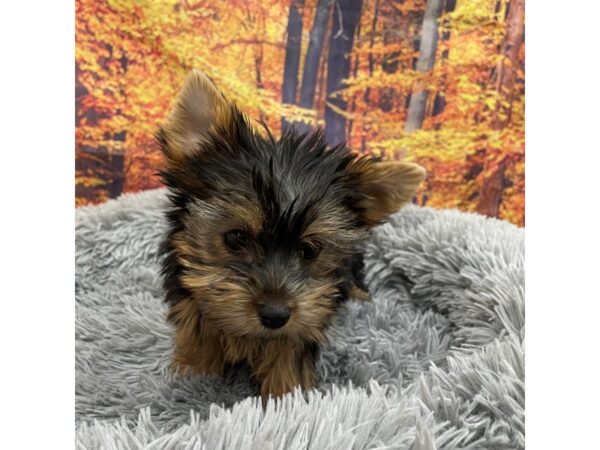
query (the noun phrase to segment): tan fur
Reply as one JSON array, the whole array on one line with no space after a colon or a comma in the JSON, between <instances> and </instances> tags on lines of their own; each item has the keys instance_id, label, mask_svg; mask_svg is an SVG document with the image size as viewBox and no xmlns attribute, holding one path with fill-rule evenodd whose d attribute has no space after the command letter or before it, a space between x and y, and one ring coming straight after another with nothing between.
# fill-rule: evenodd
<instances>
[{"instance_id":1,"label":"tan fur","mask_svg":"<svg viewBox=\"0 0 600 450\"><path fill-rule=\"evenodd\" d=\"M348 242L355 242L366 238L367 234L365 230L350 227L351 218L346 217L347 212L341 208L337 207L323 207L317 219L309 225L303 234L303 240L312 241L310 240L315 239L324 245L321 255L315 263L311 266L313 276L317 277L321 276L325 277L332 271L336 270L342 262L339 256L344 253L339 250L348 247Z\"/></svg>"},{"instance_id":2,"label":"tan fur","mask_svg":"<svg viewBox=\"0 0 600 450\"><path fill-rule=\"evenodd\" d=\"M175 350L173 356L172 367L183 374L192 372L213 375L219 375L223 374L224 360L223 353L220 348L220 343L218 338L208 335L200 328L201 320L200 312L192 300L185 300L171 307L170 316L176 321L175 334Z\"/></svg>"},{"instance_id":3,"label":"tan fur","mask_svg":"<svg viewBox=\"0 0 600 450\"><path fill-rule=\"evenodd\" d=\"M350 293L350 298L362 301L371 301L370 294L357 286L353 286L353 287Z\"/></svg>"},{"instance_id":4,"label":"tan fur","mask_svg":"<svg viewBox=\"0 0 600 450\"><path fill-rule=\"evenodd\" d=\"M284 337L272 339L250 339L243 337L229 336L218 330L214 330L208 322L202 320L193 300L184 300L171 308L171 316L177 321L175 327L175 348L172 364L173 368L182 374L198 373L208 375L222 375L226 363L246 362L260 386L260 392L263 399L280 396L292 390L296 385L308 390L315 385L315 371L314 362L305 354L302 342L288 339Z\"/></svg>"},{"instance_id":5,"label":"tan fur","mask_svg":"<svg viewBox=\"0 0 600 450\"><path fill-rule=\"evenodd\" d=\"M194 215L195 220L185 230L173 235L171 242L177 250L178 260L186 270L181 277L182 285L193 293L193 297L172 305L170 315L175 326L175 349L172 366L181 373L223 374L225 364L243 362L248 364L260 386L260 391L263 398L280 396L298 386L309 388L315 385L314 362L303 351L306 342L321 343L325 340L324 331L335 310L335 305L330 299L337 290L324 275L341 264L336 248L345 246L344 239L356 240L358 231L338 232L347 225L341 211L324 212L306 231L304 239L315 238L327 245L312 267L313 281L298 287L296 292L292 292L288 304L293 313L284 330L265 330L256 314L256 303L261 293L251 291L249 287L235 281L235 275L217 266L208 267L206 263L240 256L232 256L223 245L222 236L224 231L244 225L255 232L259 231L261 219L257 207L250 202L198 205L199 210ZM366 294L355 288L351 296L364 299Z\"/></svg>"},{"instance_id":6,"label":"tan fur","mask_svg":"<svg viewBox=\"0 0 600 450\"><path fill-rule=\"evenodd\" d=\"M420 184L425 179L426 173L425 168L413 163L390 161L386 161L364 167L356 165L363 181L362 186L369 197L362 205L366 212L364 218L368 225L373 226L399 210L402 206L411 201L412 197Z\"/></svg>"},{"instance_id":7,"label":"tan fur","mask_svg":"<svg viewBox=\"0 0 600 450\"><path fill-rule=\"evenodd\" d=\"M307 243L318 245L320 252L317 257L305 259L306 278L288 277L284 261L274 269L265 265L269 277L244 277L239 265L262 269L267 249L251 240L260 234L264 221L263 210L252 192L226 185L226 195L205 199L195 195L187 205L180 226L168 236L177 264L176 281L189 298L181 299L179 291L168 316L175 329L175 348L172 365L179 373L223 374L225 364L247 363L259 383L262 399L281 396L297 386L307 389L314 386L316 381L312 348L326 340L324 333L338 305L336 297L342 293L336 273L353 254L356 244L367 238L367 228L380 222L409 201L425 175L425 170L416 164L393 162L374 162L365 158L353 160L348 169L357 175L366 198L352 210L341 206L338 200L322 200L315 220L309 224L297 244L299 253ZM189 159L217 137L227 136L236 125L236 110L206 75L194 70L187 78L168 118L158 134L168 167L177 178L177 189L181 186L194 192L204 188L194 170L181 170L189 166ZM291 315L283 327L269 330L262 323L256 311L275 295L281 306L289 308ZM240 229L248 234L250 243L243 249L227 248L224 242L225 233ZM355 286L349 296L368 301L368 294ZM360 227L354 226L358 219L363 219ZM365 217L357 217L356 210Z\"/></svg>"},{"instance_id":8,"label":"tan fur","mask_svg":"<svg viewBox=\"0 0 600 450\"><path fill-rule=\"evenodd\" d=\"M291 294L288 303L293 313L284 330L265 330L256 314L256 301L261 298L259 292L254 293L244 284L235 282L235 275L225 270L197 263L196 258L211 262L216 258L232 258L224 248L219 227L207 228L202 236L204 245L195 245L193 236L182 231L173 236L172 242L177 251L179 261L186 270L181 277L182 285L193 293L193 297L179 302L171 307L170 316L175 328L175 348L172 367L181 373L222 374L226 363L246 362L260 385L261 396L265 399L270 396L277 397L292 390L295 385L310 389L315 383L314 363L303 351L306 342L321 343L325 339L324 330L335 310L334 304L330 299L336 292L335 286L324 280L317 279L306 285L298 286L298 291ZM237 215L242 212L236 207ZM327 265L325 256L322 262Z\"/></svg>"},{"instance_id":9,"label":"tan fur","mask_svg":"<svg viewBox=\"0 0 600 450\"><path fill-rule=\"evenodd\" d=\"M167 159L176 162L196 151L211 130L216 130L220 127L226 127L231 119L231 109L229 104L222 93L204 73L193 69L187 77L182 88L171 109L171 113L162 127L168 146Z\"/></svg>"},{"instance_id":10,"label":"tan fur","mask_svg":"<svg viewBox=\"0 0 600 450\"><path fill-rule=\"evenodd\" d=\"M288 341L280 340L278 341L268 341L262 350L260 357L249 362L254 374L261 386L260 390L262 398L273 397L279 397L292 390L296 385L308 390L315 385L315 368L313 363L304 353L299 345Z\"/></svg>"}]
</instances>

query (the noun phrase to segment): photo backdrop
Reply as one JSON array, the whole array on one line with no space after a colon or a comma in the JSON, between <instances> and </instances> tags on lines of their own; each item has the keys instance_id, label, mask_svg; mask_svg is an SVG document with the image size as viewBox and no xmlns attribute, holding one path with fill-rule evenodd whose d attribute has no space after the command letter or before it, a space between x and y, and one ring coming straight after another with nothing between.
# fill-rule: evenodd
<instances>
[{"instance_id":1,"label":"photo backdrop","mask_svg":"<svg viewBox=\"0 0 600 450\"><path fill-rule=\"evenodd\" d=\"M156 175L162 160L153 136L190 68L206 71L224 93L252 118L266 122L275 134L291 123L304 130L323 126L330 145L344 141L358 153L370 152L388 158L418 162L428 170L428 177L414 200L421 205L475 211L524 225L524 0L90 0L76 0L76 204L81 205L100 202L127 193L161 186Z\"/></svg>"}]
</instances>

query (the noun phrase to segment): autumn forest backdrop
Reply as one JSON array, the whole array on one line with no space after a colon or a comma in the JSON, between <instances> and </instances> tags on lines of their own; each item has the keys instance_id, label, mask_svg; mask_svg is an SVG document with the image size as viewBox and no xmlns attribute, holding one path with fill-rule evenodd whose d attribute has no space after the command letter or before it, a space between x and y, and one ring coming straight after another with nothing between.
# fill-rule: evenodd
<instances>
[{"instance_id":1,"label":"autumn forest backdrop","mask_svg":"<svg viewBox=\"0 0 600 450\"><path fill-rule=\"evenodd\" d=\"M265 121L275 133L293 123L301 129L322 126L331 145L345 140L355 151L418 162L428 170L428 177L416 198L417 204L474 211L524 225L524 0L80 0L76 0L76 205L102 202L121 194L161 186L156 174L162 160L153 136L188 71L193 67L207 72L230 99L253 118Z\"/></svg>"}]
</instances>

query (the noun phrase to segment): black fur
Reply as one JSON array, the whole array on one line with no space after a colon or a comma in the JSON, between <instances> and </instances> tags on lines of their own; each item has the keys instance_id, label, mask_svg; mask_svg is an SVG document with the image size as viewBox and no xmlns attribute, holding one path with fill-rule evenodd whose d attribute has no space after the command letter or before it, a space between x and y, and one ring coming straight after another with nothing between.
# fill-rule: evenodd
<instances>
[{"instance_id":1,"label":"black fur","mask_svg":"<svg viewBox=\"0 0 600 450\"><path fill-rule=\"evenodd\" d=\"M322 131L306 135L298 134L293 128L285 132L277 142L267 130L268 136L264 137L249 125L245 116L233 107L233 119L226 129L222 128L212 133L203 145L175 165L171 164L160 173L170 192L171 209L166 213L171 229L162 248L166 255L162 270L167 303L174 304L191 294L178 282L183 270L179 264L171 242L172 236L183 229L183 220L189 212L188 204L195 199L228 198L235 196L257 200L264 215L263 228L257 239L267 255L278 255L271 263L278 264L294 251L300 236L318 215L322 204L340 204L348 214L348 228L365 228L358 205L363 198L357 173L348 169L351 164L369 164L377 160L371 157L358 157L342 144L328 149ZM353 282L357 281L357 261L361 261L360 254L352 254L337 271L338 287L337 303L347 299ZM303 268L290 263L291 277L301 277ZM156 138L164 150L167 144L163 132L159 131ZM252 270L240 262L235 269L242 272ZM268 283L268 278L257 282Z\"/></svg>"}]
</instances>

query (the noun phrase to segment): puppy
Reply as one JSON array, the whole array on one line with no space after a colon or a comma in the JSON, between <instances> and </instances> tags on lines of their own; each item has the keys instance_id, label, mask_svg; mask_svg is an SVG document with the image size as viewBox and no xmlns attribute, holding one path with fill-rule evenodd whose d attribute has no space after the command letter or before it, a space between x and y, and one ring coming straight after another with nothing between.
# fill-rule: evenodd
<instances>
[{"instance_id":1,"label":"puppy","mask_svg":"<svg viewBox=\"0 0 600 450\"><path fill-rule=\"evenodd\" d=\"M358 156L343 145L328 148L321 130L304 136L290 129L276 140L264 124L262 133L220 92L206 75L194 70L188 77L168 117L156 135L166 161L160 174L169 190L170 207L167 213L170 228L164 244L163 278L175 343L172 366L180 373L222 374L227 364L247 363L259 385L262 398L282 396L297 386L307 389L316 385L315 360L329 323L339 307L350 295L364 297L360 292L361 243L367 238L370 229L409 202L426 172L415 163L384 162L369 156Z\"/></svg>"}]
</instances>

